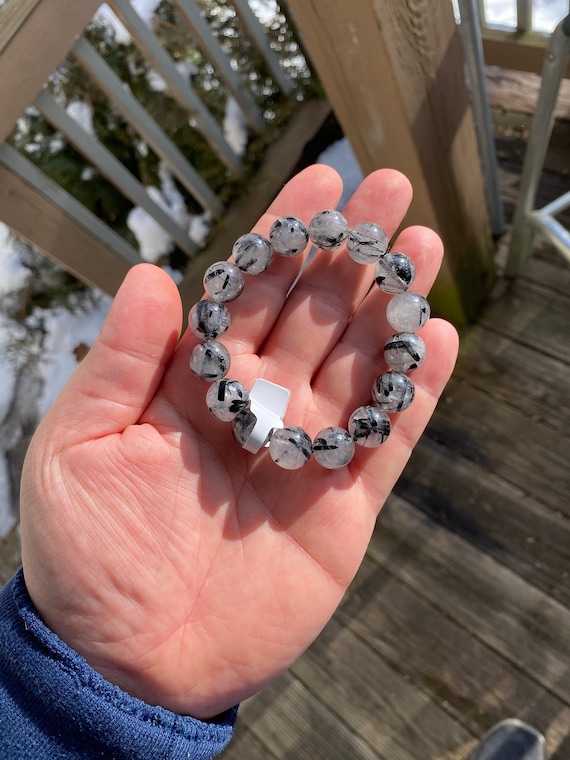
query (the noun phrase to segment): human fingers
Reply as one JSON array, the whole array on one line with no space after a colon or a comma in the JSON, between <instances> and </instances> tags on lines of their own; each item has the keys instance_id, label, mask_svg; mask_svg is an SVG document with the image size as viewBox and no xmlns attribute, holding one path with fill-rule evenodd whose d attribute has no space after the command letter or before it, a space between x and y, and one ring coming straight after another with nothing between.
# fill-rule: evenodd
<instances>
[{"instance_id":1,"label":"human fingers","mask_svg":"<svg viewBox=\"0 0 570 760\"><path fill-rule=\"evenodd\" d=\"M288 259L275 254L268 270L260 275L246 275L246 285L241 296L227 305L231 318L230 328L220 339L230 352L232 361L230 374L248 387L252 384L257 366L254 355L271 330L282 308L289 290L304 262L309 247L305 253ZM336 205L342 192L342 180L334 169L327 166L318 165L309 167L289 181L254 227L253 231L267 236L274 221L280 216L291 215L299 217L307 224L315 213L322 208ZM204 382L194 377L189 370L188 363L191 351L201 341L188 329L178 346L163 386L163 393L173 409L178 409L185 416L199 422L206 387Z\"/></svg>"},{"instance_id":2,"label":"human fingers","mask_svg":"<svg viewBox=\"0 0 570 760\"><path fill-rule=\"evenodd\" d=\"M344 245L335 252L318 252L305 271L285 304L278 320L263 348L263 358L270 371L279 371L283 365L294 368L296 375L310 380L345 330L372 283L373 267L360 265L353 262ZM350 228L363 221L372 221L382 226L390 237L401 223L411 201L412 191L409 181L400 173L388 168L373 173L364 180L347 205L343 213Z\"/></svg>"},{"instance_id":3,"label":"human fingers","mask_svg":"<svg viewBox=\"0 0 570 760\"><path fill-rule=\"evenodd\" d=\"M245 274L245 289L237 299L226 304L230 312L232 325L222 339L232 353L254 353L265 340L282 308L290 288L304 263L310 248L308 245L303 253L290 258L274 254L272 262L268 269L260 275ZM314 165L301 172L288 182L251 230L268 238L273 221L282 216L296 216L307 225L314 214L325 205L332 206L337 204L342 192L342 180L336 171L330 167L322 165ZM193 343L197 340L188 335L188 342ZM180 349L188 350L183 341Z\"/></svg>"}]
</instances>

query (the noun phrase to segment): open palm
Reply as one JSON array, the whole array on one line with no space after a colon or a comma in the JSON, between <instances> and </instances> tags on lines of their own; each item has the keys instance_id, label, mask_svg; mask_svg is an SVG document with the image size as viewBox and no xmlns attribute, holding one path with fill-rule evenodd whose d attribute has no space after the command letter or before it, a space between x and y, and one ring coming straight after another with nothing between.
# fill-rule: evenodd
<instances>
[{"instance_id":1,"label":"open palm","mask_svg":"<svg viewBox=\"0 0 570 760\"><path fill-rule=\"evenodd\" d=\"M142 265L131 270L115 300L100 337L38 429L25 464L22 493L22 532L25 579L32 598L47 624L107 678L145 701L200 718L212 717L256 691L287 668L312 641L330 617L359 566L379 512L427 422L455 361L457 338L452 326L433 318L422 331L428 358L415 373L416 399L407 412L393 416L391 438L377 450L358 449L349 467L328 471L312 461L300 471L278 469L265 450L254 456L243 451L232 439L230 426L211 418L203 400L208 386L190 373L187 360L197 340L189 331L178 342L182 307L174 284L159 268ZM335 253L318 252L290 296L285 297L305 258L277 259L264 275L247 278L245 293L230 306L232 325L223 339L233 357L230 376L250 387L258 376L288 387L293 393L285 422L302 426L312 436L327 425L345 425L352 410L369 401L372 382L385 368L381 350L391 331L384 318L387 297L376 288L368 294L374 267L358 266L341 250ZM408 181L396 172L384 169L366 178L344 211L349 225L372 220L393 234L402 221L412 195ZM316 165L296 177L284 189L254 229L266 235L274 218L288 213L308 221L319 210L337 206L342 182L332 169ZM414 259L419 272L413 290L427 294L438 270L443 249L437 235L417 226L401 233L394 247Z\"/></svg>"}]
</instances>

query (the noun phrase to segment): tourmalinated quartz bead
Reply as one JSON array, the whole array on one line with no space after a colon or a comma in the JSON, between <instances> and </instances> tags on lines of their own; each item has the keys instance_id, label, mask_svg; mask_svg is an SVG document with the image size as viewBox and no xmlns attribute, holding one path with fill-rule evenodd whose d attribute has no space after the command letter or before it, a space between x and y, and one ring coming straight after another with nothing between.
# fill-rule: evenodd
<instances>
[{"instance_id":1,"label":"tourmalinated quartz bead","mask_svg":"<svg viewBox=\"0 0 570 760\"><path fill-rule=\"evenodd\" d=\"M319 248L329 251L339 248L347 237L349 232L348 223L342 214L336 210L325 210L315 215L311 221L309 227L309 236L312 242Z\"/></svg>"},{"instance_id":2,"label":"tourmalinated quartz bead","mask_svg":"<svg viewBox=\"0 0 570 760\"><path fill-rule=\"evenodd\" d=\"M226 261L213 263L205 272L203 282L206 293L214 300L218 302L226 302L234 300L242 293L245 284L243 273L236 265Z\"/></svg>"},{"instance_id":3,"label":"tourmalinated quartz bead","mask_svg":"<svg viewBox=\"0 0 570 760\"><path fill-rule=\"evenodd\" d=\"M286 257L293 257L303 252L307 245L309 239L308 230L301 220L295 217L287 216L278 218L271 227L269 237L274 251L279 254Z\"/></svg>"},{"instance_id":4,"label":"tourmalinated quartz bead","mask_svg":"<svg viewBox=\"0 0 570 760\"><path fill-rule=\"evenodd\" d=\"M364 222L358 224L349 232L347 246L349 254L356 263L365 264L376 263L386 252L388 244L388 240L387 235L383 228L376 224L371 222Z\"/></svg>"},{"instance_id":5,"label":"tourmalinated quartz bead","mask_svg":"<svg viewBox=\"0 0 570 760\"><path fill-rule=\"evenodd\" d=\"M340 468L348 464L353 457L355 449L354 440L348 431L342 428L332 426L325 428L318 433L313 442L313 455L320 465L328 469L335 469Z\"/></svg>"},{"instance_id":6,"label":"tourmalinated quartz bead","mask_svg":"<svg viewBox=\"0 0 570 760\"><path fill-rule=\"evenodd\" d=\"M379 259L375 269L375 279L376 283L380 289L387 293L399 293L405 291L411 285L415 278L415 267L411 259L403 254L399 253L387 253Z\"/></svg>"},{"instance_id":7,"label":"tourmalinated quartz bead","mask_svg":"<svg viewBox=\"0 0 570 760\"><path fill-rule=\"evenodd\" d=\"M266 238L256 233L247 233L238 238L233 247L232 254L235 263L238 268L248 274L255 275L263 273L270 266L273 256L273 252L270 241Z\"/></svg>"},{"instance_id":8,"label":"tourmalinated quartz bead","mask_svg":"<svg viewBox=\"0 0 570 760\"><path fill-rule=\"evenodd\" d=\"M387 322L398 332L413 332L421 328L428 320L430 316L430 307L428 302L424 297L419 294L411 292L406 292L395 295L389 302L386 311Z\"/></svg>"},{"instance_id":9,"label":"tourmalinated quartz bead","mask_svg":"<svg viewBox=\"0 0 570 760\"><path fill-rule=\"evenodd\" d=\"M189 324L190 328L195 335L202 339L215 339L229 328L230 322L230 314L226 307L221 303L210 300L202 300L193 306L189 314Z\"/></svg>"},{"instance_id":10,"label":"tourmalinated quartz bead","mask_svg":"<svg viewBox=\"0 0 570 760\"><path fill-rule=\"evenodd\" d=\"M271 435L269 446L269 453L274 462L283 469L290 470L301 469L309 460L312 453L312 443L310 437L302 428L293 426L287 426L275 429Z\"/></svg>"},{"instance_id":11,"label":"tourmalinated quartz bead","mask_svg":"<svg viewBox=\"0 0 570 760\"><path fill-rule=\"evenodd\" d=\"M190 359L190 367L193 373L199 378L206 381L211 382L222 379L227 373L230 367L230 355L226 347L222 344L216 341L206 341L197 345L192 352Z\"/></svg>"},{"instance_id":12,"label":"tourmalinated quartz bead","mask_svg":"<svg viewBox=\"0 0 570 760\"><path fill-rule=\"evenodd\" d=\"M209 410L214 417L224 422L230 422L236 415L247 407L249 403L249 394L246 388L239 381L228 379L223 379L215 382L208 390L206 396L206 403Z\"/></svg>"},{"instance_id":13,"label":"tourmalinated quartz bead","mask_svg":"<svg viewBox=\"0 0 570 760\"><path fill-rule=\"evenodd\" d=\"M366 405L360 407L354 411L349 420L348 429L356 444L368 448L374 448L380 446L388 437L390 433L390 420L386 413L375 406Z\"/></svg>"},{"instance_id":14,"label":"tourmalinated quartz bead","mask_svg":"<svg viewBox=\"0 0 570 760\"><path fill-rule=\"evenodd\" d=\"M422 363L425 358L426 353L425 344L421 338L415 334L410 332L403 332L392 336L385 345L384 350L384 357L386 362L391 369L398 372L406 372L416 368Z\"/></svg>"},{"instance_id":15,"label":"tourmalinated quartz bead","mask_svg":"<svg viewBox=\"0 0 570 760\"><path fill-rule=\"evenodd\" d=\"M414 399L415 389L413 382L408 376L400 372L388 371L377 378L373 385L372 392L373 399L384 412L401 412L408 408Z\"/></svg>"},{"instance_id":16,"label":"tourmalinated quartz bead","mask_svg":"<svg viewBox=\"0 0 570 760\"><path fill-rule=\"evenodd\" d=\"M235 416L232 422L232 431L234 438L238 444L242 447L246 444L257 422L257 417L253 414L249 408L245 408Z\"/></svg>"}]
</instances>

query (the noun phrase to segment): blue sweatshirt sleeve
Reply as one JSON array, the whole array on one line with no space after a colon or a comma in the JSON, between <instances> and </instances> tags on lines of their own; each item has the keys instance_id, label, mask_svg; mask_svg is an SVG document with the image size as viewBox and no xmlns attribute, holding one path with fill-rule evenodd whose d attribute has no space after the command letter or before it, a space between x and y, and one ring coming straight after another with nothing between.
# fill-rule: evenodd
<instances>
[{"instance_id":1,"label":"blue sweatshirt sleeve","mask_svg":"<svg viewBox=\"0 0 570 760\"><path fill-rule=\"evenodd\" d=\"M42 623L30 599L21 569L0 592L0 759L5 760L91 760L104 758L111 760L206 760L220 753L230 740L237 713L236 707L209 723L178 715L162 708L148 705L112 685L90 667L84 659L69 647Z\"/></svg>"}]
</instances>

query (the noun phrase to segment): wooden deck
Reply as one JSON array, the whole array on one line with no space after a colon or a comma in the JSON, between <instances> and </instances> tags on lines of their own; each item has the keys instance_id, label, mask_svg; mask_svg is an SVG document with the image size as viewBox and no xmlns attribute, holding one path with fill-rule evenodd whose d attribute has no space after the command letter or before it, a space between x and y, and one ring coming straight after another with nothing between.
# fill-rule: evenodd
<instances>
[{"instance_id":1,"label":"wooden deck","mask_svg":"<svg viewBox=\"0 0 570 760\"><path fill-rule=\"evenodd\" d=\"M550 760L567 760L570 756L570 345L570 268L545 246L540 245L526 272L511 289L500 284L477 325L464 332L458 367L427 431L381 516L364 563L337 614L308 652L275 684L242 706L236 738L224 755L225 760L360 760L464 760L491 725L509 716L527 720L546 734ZM508 205L518 177L510 164L502 166L504 193ZM540 192L547 192L568 180L553 179Z\"/></svg>"},{"instance_id":2,"label":"wooden deck","mask_svg":"<svg viewBox=\"0 0 570 760\"><path fill-rule=\"evenodd\" d=\"M527 270L511 289L500 283L478 323L463 333L459 364L429 428L383 512L364 563L336 616L308 652L277 682L241 707L236 736L223 760L466 760L482 734L498 720L515 716L530 722L546 734L550 760L567 760L570 756L570 402L570 269L546 245L540 245ZM510 212L518 183L516 160L505 143L501 148L503 192ZM0 579L5 580L19 562L16 531L0 548ZM546 178L540 193L545 202L569 184L561 175ZM503 138L517 142L508 123Z\"/></svg>"}]
</instances>

